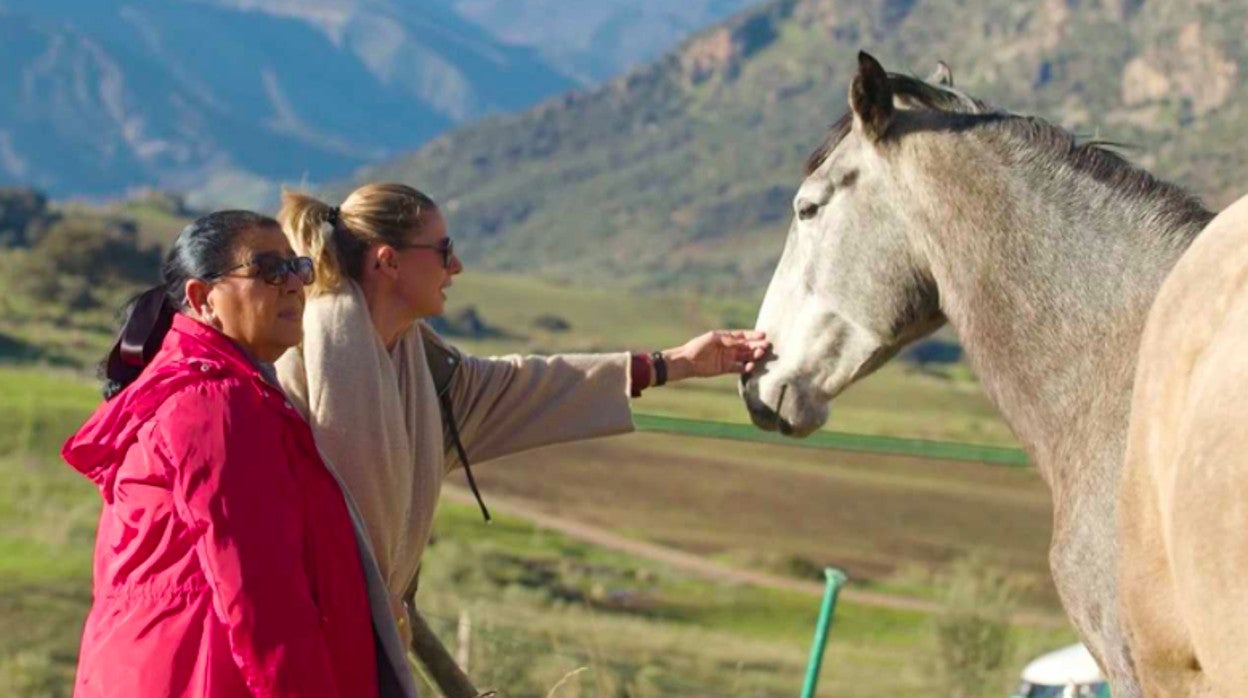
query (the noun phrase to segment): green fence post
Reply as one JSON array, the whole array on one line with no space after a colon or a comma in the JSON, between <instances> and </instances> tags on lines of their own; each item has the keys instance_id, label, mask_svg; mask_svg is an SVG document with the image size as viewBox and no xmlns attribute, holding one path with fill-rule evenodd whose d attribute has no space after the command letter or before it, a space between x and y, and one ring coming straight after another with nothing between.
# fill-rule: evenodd
<instances>
[{"instance_id":1,"label":"green fence post","mask_svg":"<svg viewBox=\"0 0 1248 698\"><path fill-rule=\"evenodd\" d=\"M829 567L824 570L826 581L826 587L815 632L814 640L809 657L806 675L801 698L814 698L819 676L824 652L839 589L847 580L847 576L839 570Z\"/></svg>"}]
</instances>

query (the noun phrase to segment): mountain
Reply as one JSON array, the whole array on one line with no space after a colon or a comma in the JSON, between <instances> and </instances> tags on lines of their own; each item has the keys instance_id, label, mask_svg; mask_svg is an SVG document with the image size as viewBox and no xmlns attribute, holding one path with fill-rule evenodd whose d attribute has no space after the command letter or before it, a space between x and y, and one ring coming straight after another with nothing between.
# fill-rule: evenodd
<instances>
[{"instance_id":1,"label":"mountain","mask_svg":"<svg viewBox=\"0 0 1248 698\"><path fill-rule=\"evenodd\" d=\"M447 7L417 0L46 0L38 2L0 2L0 183L22 182L56 194L110 195L138 185L186 188L207 185L223 194L264 180L339 177L358 166L420 143L448 127L486 114L518 110L574 84L530 49L506 45Z\"/></svg>"},{"instance_id":2,"label":"mountain","mask_svg":"<svg viewBox=\"0 0 1248 698\"><path fill-rule=\"evenodd\" d=\"M748 6L760 4L759 0L598 0L571 3L566 0L443 0L457 12L486 29L495 37L510 44L535 48L551 65L587 84L598 83L655 58L673 47L682 39Z\"/></svg>"},{"instance_id":3,"label":"mountain","mask_svg":"<svg viewBox=\"0 0 1248 698\"><path fill-rule=\"evenodd\" d=\"M1039 115L1085 135L1128 144L1126 154L1164 178L1178 181L1219 207L1247 189L1248 139L1244 139L1246 51L1241 35L1248 24L1248 6L1211 0L1183 3L1154 0L1049 0L1026 3L1005 0L775 0L704 31L656 61L593 90L568 93L522 114L496 117L439 138L409 156L360 172L354 181L399 179L425 189L443 204L469 265L596 283L762 290L780 251L803 161L846 106L846 92L858 49L869 49L889 70L926 75L940 59L952 66L959 87L1011 110Z\"/></svg>"},{"instance_id":4,"label":"mountain","mask_svg":"<svg viewBox=\"0 0 1248 698\"><path fill-rule=\"evenodd\" d=\"M0 183L34 185L54 195L113 196L138 186L193 190L192 201L203 205L260 205L271 201L278 181L327 180L421 144L449 128L492 114L514 112L575 86L599 81L671 47L680 38L756 0L692 0L674 6L666 0L597 0L581 3L525 0L0 0Z\"/></svg>"}]
</instances>

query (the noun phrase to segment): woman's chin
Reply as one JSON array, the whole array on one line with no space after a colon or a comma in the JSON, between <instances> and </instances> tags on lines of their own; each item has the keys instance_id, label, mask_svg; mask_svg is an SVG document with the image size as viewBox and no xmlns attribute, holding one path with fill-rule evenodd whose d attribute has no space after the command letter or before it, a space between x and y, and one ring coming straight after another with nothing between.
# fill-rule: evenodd
<instances>
[{"instance_id":1,"label":"woman's chin","mask_svg":"<svg viewBox=\"0 0 1248 698\"><path fill-rule=\"evenodd\" d=\"M416 319L425 320L431 317L444 314L445 310L445 300L440 297L435 300L418 309L415 314Z\"/></svg>"},{"instance_id":2,"label":"woman's chin","mask_svg":"<svg viewBox=\"0 0 1248 698\"><path fill-rule=\"evenodd\" d=\"M275 345L280 346L282 354L289 348L299 345L302 341L303 337L302 325L301 324L294 328L286 328L275 337Z\"/></svg>"}]
</instances>

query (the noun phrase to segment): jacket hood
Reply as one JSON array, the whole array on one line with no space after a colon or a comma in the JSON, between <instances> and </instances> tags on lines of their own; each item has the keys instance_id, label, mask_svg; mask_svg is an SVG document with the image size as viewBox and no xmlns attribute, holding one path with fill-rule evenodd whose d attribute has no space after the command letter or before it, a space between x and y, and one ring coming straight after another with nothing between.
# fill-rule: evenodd
<instances>
[{"instance_id":1,"label":"jacket hood","mask_svg":"<svg viewBox=\"0 0 1248 698\"><path fill-rule=\"evenodd\" d=\"M105 500L111 503L113 498L113 482L127 452L137 439L140 429L150 420L169 397L196 384L229 374L238 375L240 364L246 373L260 374L226 336L216 330L178 313L160 350L135 382L99 406L83 426L64 443L61 453L66 462L96 484Z\"/></svg>"}]
</instances>

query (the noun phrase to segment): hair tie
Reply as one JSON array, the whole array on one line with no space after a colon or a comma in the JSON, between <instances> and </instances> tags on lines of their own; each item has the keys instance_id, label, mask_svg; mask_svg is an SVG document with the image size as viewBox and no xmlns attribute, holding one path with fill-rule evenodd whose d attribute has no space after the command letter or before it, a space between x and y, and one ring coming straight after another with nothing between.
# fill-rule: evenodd
<instances>
[{"instance_id":1,"label":"hair tie","mask_svg":"<svg viewBox=\"0 0 1248 698\"><path fill-rule=\"evenodd\" d=\"M336 206L330 208L325 221L336 228L340 219L340 207Z\"/></svg>"}]
</instances>

